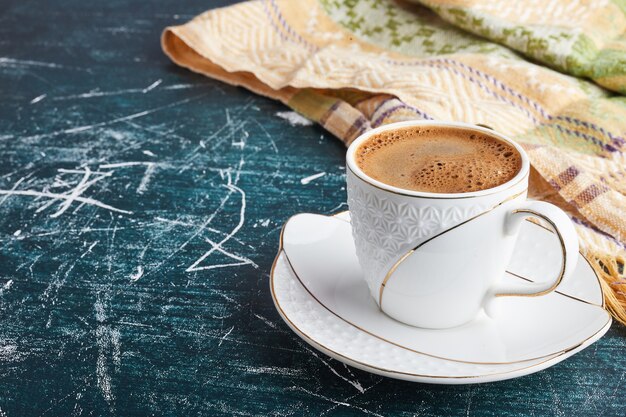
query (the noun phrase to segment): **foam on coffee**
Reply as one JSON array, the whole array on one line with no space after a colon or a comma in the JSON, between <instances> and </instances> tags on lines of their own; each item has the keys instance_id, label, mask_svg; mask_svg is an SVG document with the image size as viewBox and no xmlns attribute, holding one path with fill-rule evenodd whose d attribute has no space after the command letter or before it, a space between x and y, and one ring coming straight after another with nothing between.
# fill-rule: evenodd
<instances>
[{"instance_id":1,"label":"foam on coffee","mask_svg":"<svg viewBox=\"0 0 626 417\"><path fill-rule=\"evenodd\" d=\"M437 193L460 193L477 191L495 187L512 179L521 170L521 154L510 144L484 133L449 127L408 127L382 132L369 138L356 149L356 163L366 175L389 185L409 190Z\"/></svg>"}]
</instances>

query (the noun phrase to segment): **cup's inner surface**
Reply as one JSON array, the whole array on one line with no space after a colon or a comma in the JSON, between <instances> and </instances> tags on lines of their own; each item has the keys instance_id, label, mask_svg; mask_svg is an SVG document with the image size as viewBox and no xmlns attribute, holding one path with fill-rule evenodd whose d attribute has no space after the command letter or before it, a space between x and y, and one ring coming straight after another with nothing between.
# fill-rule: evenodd
<instances>
[{"instance_id":1,"label":"cup's inner surface","mask_svg":"<svg viewBox=\"0 0 626 417\"><path fill-rule=\"evenodd\" d=\"M450 126L425 126L409 126L381 131L372 135L360 143L354 153L355 164L368 176L387 185L412 191L432 193L464 193L480 191L496 187L513 179L522 169L522 155L512 144L486 132Z\"/></svg>"}]
</instances>

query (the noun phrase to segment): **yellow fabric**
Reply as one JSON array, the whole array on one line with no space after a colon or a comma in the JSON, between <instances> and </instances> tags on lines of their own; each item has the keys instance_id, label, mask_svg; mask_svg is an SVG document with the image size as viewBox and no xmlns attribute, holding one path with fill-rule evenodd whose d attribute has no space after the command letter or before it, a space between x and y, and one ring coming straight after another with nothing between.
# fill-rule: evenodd
<instances>
[{"instance_id":1,"label":"yellow fabric","mask_svg":"<svg viewBox=\"0 0 626 417\"><path fill-rule=\"evenodd\" d=\"M595 85L527 61L503 47L463 34L421 6L398 6L394 3L382 1L359 2L354 10L341 2L265 0L248 2L206 12L185 25L166 28L162 40L163 49L173 61L194 71L281 101L319 123L347 144L367 129L386 123L417 118L461 121L488 125L518 141L528 153L532 164L531 195L557 204L570 214L579 233L581 250L604 280L609 309L621 322L626 322L624 264L626 257L626 158L623 152L626 126L626 101L620 96L613 96ZM367 26L367 19L354 19L360 13L373 19L388 18L389 33ZM409 36L413 27L420 37ZM439 48L434 55L432 44Z\"/></svg>"}]
</instances>

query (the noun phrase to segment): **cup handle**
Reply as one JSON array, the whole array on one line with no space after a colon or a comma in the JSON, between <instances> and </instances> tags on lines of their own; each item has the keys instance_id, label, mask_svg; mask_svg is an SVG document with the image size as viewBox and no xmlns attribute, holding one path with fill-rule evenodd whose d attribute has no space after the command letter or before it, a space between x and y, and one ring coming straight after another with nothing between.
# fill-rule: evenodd
<instances>
[{"instance_id":1,"label":"cup handle","mask_svg":"<svg viewBox=\"0 0 626 417\"><path fill-rule=\"evenodd\" d=\"M540 201L536 201L511 211L505 220L505 231L510 234L518 230L522 221L529 217L535 217L545 221L549 224L558 237L562 251L562 262L559 274L554 281L542 283L497 284L491 293L496 297L515 296L539 296L548 294L557 288L560 283L574 271L578 258L579 244L577 234L571 221L564 211L552 204Z\"/></svg>"}]
</instances>

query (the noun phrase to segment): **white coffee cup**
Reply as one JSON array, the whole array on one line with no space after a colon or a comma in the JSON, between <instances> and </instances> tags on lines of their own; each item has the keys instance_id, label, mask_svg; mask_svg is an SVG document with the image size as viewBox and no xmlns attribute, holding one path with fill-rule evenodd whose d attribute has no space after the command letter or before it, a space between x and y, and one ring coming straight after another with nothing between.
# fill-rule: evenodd
<instances>
[{"instance_id":1,"label":"white coffee cup","mask_svg":"<svg viewBox=\"0 0 626 417\"><path fill-rule=\"evenodd\" d=\"M366 132L353 142L347 152L347 188L353 235L360 265L371 294L383 312L397 320L413 326L436 329L454 327L470 321L497 296L540 296L550 293L574 270L578 256L578 239L572 223L564 212L553 204L526 200L530 164L527 154L518 144L503 135L483 127L461 123L426 121L411 121L391 124ZM370 177L361 170L355 160L356 149L369 138L381 132L400 128L427 127L448 127L486 134L511 144L521 155L521 169L511 180L496 187L474 192L446 194L412 191L385 184ZM512 255L521 222L529 217L536 217L550 225L558 236L563 254L560 272L553 280L545 283L522 282L507 286L501 282Z\"/></svg>"}]
</instances>

